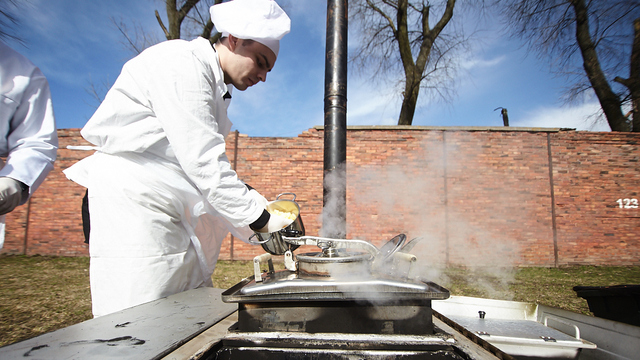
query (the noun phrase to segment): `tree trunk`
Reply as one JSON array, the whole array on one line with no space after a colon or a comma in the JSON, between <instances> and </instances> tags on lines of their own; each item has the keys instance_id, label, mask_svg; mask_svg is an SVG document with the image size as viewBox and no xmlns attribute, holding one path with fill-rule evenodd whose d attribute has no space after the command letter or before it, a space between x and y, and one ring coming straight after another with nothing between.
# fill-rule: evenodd
<instances>
[{"instance_id":1,"label":"tree trunk","mask_svg":"<svg viewBox=\"0 0 640 360\"><path fill-rule=\"evenodd\" d=\"M403 93L403 100L398 121L398 125L412 125L412 121L414 116L424 71L430 56L432 47L437 37L451 19L453 15L453 10L456 0L447 0L447 5L444 13L432 30L429 26L429 18L430 6L424 4L421 10L422 40L416 61L414 62L411 49L411 43L409 39L408 20L407 8L409 5L407 0L399 0L397 4L397 17L398 27L395 36L398 42L400 55L405 73L405 89Z\"/></svg>"},{"instance_id":2,"label":"tree trunk","mask_svg":"<svg viewBox=\"0 0 640 360\"><path fill-rule=\"evenodd\" d=\"M166 33L167 40L180 39L180 27L181 23L178 12L176 8L176 0L166 0L166 10L168 18L168 25L169 27L167 35Z\"/></svg>"},{"instance_id":3,"label":"tree trunk","mask_svg":"<svg viewBox=\"0 0 640 360\"><path fill-rule=\"evenodd\" d=\"M613 92L601 68L594 45L591 39L588 18L588 11L586 6L584 0L570 0L576 15L576 39L582 55L584 68L588 78L597 96L612 131L630 131L629 125L626 120L621 107L622 103L618 96Z\"/></svg>"},{"instance_id":4,"label":"tree trunk","mask_svg":"<svg viewBox=\"0 0 640 360\"><path fill-rule=\"evenodd\" d=\"M412 122L414 115L419 94L421 79L421 72L414 68L406 74L405 90L403 93L403 100L400 114L398 122L398 125L412 125Z\"/></svg>"},{"instance_id":5,"label":"tree trunk","mask_svg":"<svg viewBox=\"0 0 640 360\"><path fill-rule=\"evenodd\" d=\"M634 39L631 56L630 67L630 76L629 80L630 82L629 89L632 101L632 132L640 132L640 18L634 21Z\"/></svg>"},{"instance_id":6,"label":"tree trunk","mask_svg":"<svg viewBox=\"0 0 640 360\"><path fill-rule=\"evenodd\" d=\"M178 9L176 0L165 0L166 10L168 21L168 30L164 25L161 19L156 12L156 16L159 23L165 34L166 40L181 39L181 25L184 19L192 8L196 6L199 0L188 0ZM215 1L216 4L222 1Z\"/></svg>"}]
</instances>

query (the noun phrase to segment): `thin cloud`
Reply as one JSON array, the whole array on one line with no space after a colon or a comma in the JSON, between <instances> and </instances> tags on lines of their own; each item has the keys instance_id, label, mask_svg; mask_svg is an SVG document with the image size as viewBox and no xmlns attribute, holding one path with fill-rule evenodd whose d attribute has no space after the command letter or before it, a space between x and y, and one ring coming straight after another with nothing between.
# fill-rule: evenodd
<instances>
[{"instance_id":1,"label":"thin cloud","mask_svg":"<svg viewBox=\"0 0 640 360\"><path fill-rule=\"evenodd\" d=\"M600 131L609 132L610 128L606 121L599 116L600 106L598 102L589 102L576 106L548 107L540 107L526 114L524 118L510 120L511 126L528 127L567 128L572 128L582 131Z\"/></svg>"},{"instance_id":2,"label":"thin cloud","mask_svg":"<svg viewBox=\"0 0 640 360\"><path fill-rule=\"evenodd\" d=\"M508 58L504 55L500 55L502 56L495 57L491 59L486 59L476 58L470 59L461 63L461 68L468 70L483 69L488 68L495 67L501 64Z\"/></svg>"},{"instance_id":3,"label":"thin cloud","mask_svg":"<svg viewBox=\"0 0 640 360\"><path fill-rule=\"evenodd\" d=\"M379 88L364 80L360 80L357 82L348 83L347 120L348 125L396 125L400 107L400 100L397 94L377 89Z\"/></svg>"}]
</instances>

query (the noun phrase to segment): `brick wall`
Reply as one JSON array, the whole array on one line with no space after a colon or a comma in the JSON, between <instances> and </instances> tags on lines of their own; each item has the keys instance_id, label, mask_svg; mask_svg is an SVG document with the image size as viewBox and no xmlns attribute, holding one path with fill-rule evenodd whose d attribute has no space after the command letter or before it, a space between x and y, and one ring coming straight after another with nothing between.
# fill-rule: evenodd
<instances>
[{"instance_id":1,"label":"brick wall","mask_svg":"<svg viewBox=\"0 0 640 360\"><path fill-rule=\"evenodd\" d=\"M640 265L640 209L626 204L623 199L637 199L640 180L639 147L640 134L563 131L556 129L394 127L349 127L347 141L347 238L371 241L379 246L398 233L404 233L419 244L412 250L418 257L434 264L549 266L582 264L605 265ZM227 140L227 155L241 178L272 200L280 193L293 192L302 209L302 217L308 235L322 235L323 128L313 128L293 138L263 138L231 133ZM7 215L7 235L3 253L78 256L88 255L81 228L80 206L84 188L66 179L61 171L92 152L65 149L67 145L86 145L76 129L59 130L60 148L55 168L30 202ZM224 243L220 258L245 260L264 252L260 246L252 246L229 236ZM295 253L318 250L308 247L300 249Z\"/></svg>"}]
</instances>

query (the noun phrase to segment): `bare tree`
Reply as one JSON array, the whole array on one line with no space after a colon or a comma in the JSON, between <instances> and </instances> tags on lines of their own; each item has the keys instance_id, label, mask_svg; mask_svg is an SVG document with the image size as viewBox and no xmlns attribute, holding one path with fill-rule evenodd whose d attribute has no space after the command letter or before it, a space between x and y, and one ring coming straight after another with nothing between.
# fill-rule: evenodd
<instances>
[{"instance_id":1,"label":"bare tree","mask_svg":"<svg viewBox=\"0 0 640 360\"><path fill-rule=\"evenodd\" d=\"M223 2L223 0L162 0L165 6L168 28L158 10L155 10L155 16L164 35L167 40L184 38L190 39L200 36L208 39L214 44L219 37L220 33L213 33L213 24L210 19L209 10L210 6ZM131 21L132 27L128 26L122 19L118 20L111 18L112 22L122 35L121 44L134 55L138 55L145 49L160 42L154 32L144 28L135 21ZM104 81L98 85L91 80L85 91L90 94L97 107L102 101L106 93L111 86L108 81Z\"/></svg>"},{"instance_id":2,"label":"bare tree","mask_svg":"<svg viewBox=\"0 0 640 360\"><path fill-rule=\"evenodd\" d=\"M131 29L123 19L117 20L112 17L111 20L114 25L122 35L121 43L124 48L129 50L131 53L136 55L142 52L144 49L160 42L160 41L154 32L145 31L141 25L133 21L131 23L133 27Z\"/></svg>"},{"instance_id":3,"label":"bare tree","mask_svg":"<svg viewBox=\"0 0 640 360\"><path fill-rule=\"evenodd\" d=\"M361 71L373 70L374 75L397 73L402 70L404 75L402 96L403 100L397 125L411 125L413 120L421 88L429 90L446 99L449 95L449 84L455 71L454 52L465 44L466 40L463 33L453 26L447 28L453 17L456 0L437 1L379 0L354 0L350 5L350 16L360 38L351 58L352 64Z\"/></svg>"},{"instance_id":4,"label":"bare tree","mask_svg":"<svg viewBox=\"0 0 640 360\"><path fill-rule=\"evenodd\" d=\"M214 25L211 21L209 14L209 10L210 6L223 2L223 0L163 0L158 2L164 5L166 18L163 18L158 10L153 10L159 26L166 40L181 39L192 39L198 36L208 39L213 43L219 38L219 34L213 32ZM160 42L155 35L155 33L150 31L133 22L133 27L129 28L125 22L112 19L116 27L123 35L123 45L134 54L138 54L148 47Z\"/></svg>"},{"instance_id":5,"label":"bare tree","mask_svg":"<svg viewBox=\"0 0 640 360\"><path fill-rule=\"evenodd\" d=\"M632 125L632 132L640 132L640 19L635 19L633 24L634 28L634 37L630 59L630 74L629 78L616 77L614 80L619 83L627 87L631 101Z\"/></svg>"},{"instance_id":6,"label":"bare tree","mask_svg":"<svg viewBox=\"0 0 640 360\"><path fill-rule=\"evenodd\" d=\"M568 90L570 99L576 99L591 88L597 97L608 123L613 131L640 131L638 110L640 91L640 1L636 0L496 0L504 6L505 14L508 20L506 27L516 37L526 40L529 49L539 54L541 58L551 60L551 67L555 72L571 77L573 85ZM632 107L633 121L629 121L623 109ZM630 75L623 78L624 72Z\"/></svg>"},{"instance_id":7,"label":"bare tree","mask_svg":"<svg viewBox=\"0 0 640 360\"><path fill-rule=\"evenodd\" d=\"M213 1L209 0L165 0L167 19L168 17L168 30L164 23L157 9L155 14L159 24L168 40L181 38L183 24L186 24L187 30L190 33L188 38L196 37L193 34L209 39L211 38L213 27L209 14L209 9L211 5L222 3L224 0L217 0Z\"/></svg>"},{"instance_id":8,"label":"bare tree","mask_svg":"<svg viewBox=\"0 0 640 360\"><path fill-rule=\"evenodd\" d=\"M22 42L20 38L14 34L14 27L18 24L18 20L14 14L18 9L18 2L15 0L2 0L0 3L0 39L5 39L9 38L17 41Z\"/></svg>"}]
</instances>

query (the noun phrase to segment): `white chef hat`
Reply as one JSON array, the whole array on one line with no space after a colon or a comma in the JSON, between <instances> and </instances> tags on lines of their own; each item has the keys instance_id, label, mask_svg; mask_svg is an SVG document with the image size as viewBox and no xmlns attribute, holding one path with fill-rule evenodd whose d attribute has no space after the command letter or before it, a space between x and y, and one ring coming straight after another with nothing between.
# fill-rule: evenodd
<instances>
[{"instance_id":1,"label":"white chef hat","mask_svg":"<svg viewBox=\"0 0 640 360\"><path fill-rule=\"evenodd\" d=\"M282 10L274 0L234 0L211 6L210 11L211 19L217 30L224 37L230 34L240 39L250 39L263 44L271 49L277 57L279 48L279 40L290 31L290 20L286 13Z\"/></svg>"}]
</instances>

